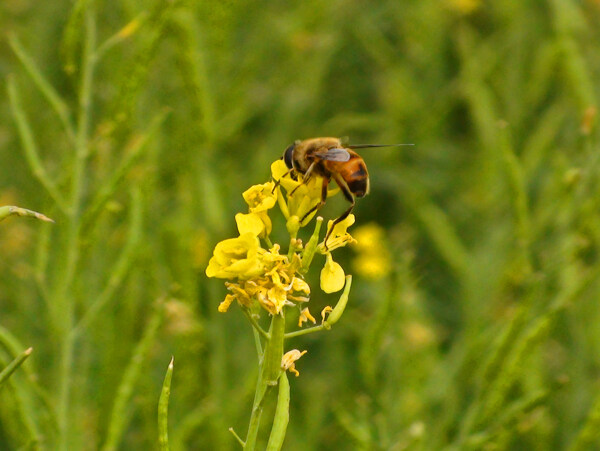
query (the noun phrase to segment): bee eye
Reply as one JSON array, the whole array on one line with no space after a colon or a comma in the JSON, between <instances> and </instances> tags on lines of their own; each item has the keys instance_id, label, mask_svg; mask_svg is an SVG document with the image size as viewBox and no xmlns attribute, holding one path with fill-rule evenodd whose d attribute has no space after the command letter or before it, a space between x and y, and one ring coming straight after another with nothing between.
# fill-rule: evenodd
<instances>
[{"instance_id":1,"label":"bee eye","mask_svg":"<svg viewBox=\"0 0 600 451\"><path fill-rule=\"evenodd\" d=\"M293 152L295 148L295 144L291 144L285 151L283 157L285 163L288 168L291 169L293 168Z\"/></svg>"}]
</instances>

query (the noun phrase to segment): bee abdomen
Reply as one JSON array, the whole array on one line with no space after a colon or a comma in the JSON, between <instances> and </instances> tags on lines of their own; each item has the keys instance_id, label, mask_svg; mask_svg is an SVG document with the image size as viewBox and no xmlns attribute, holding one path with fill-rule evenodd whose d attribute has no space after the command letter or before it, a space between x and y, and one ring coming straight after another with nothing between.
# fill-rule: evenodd
<instances>
[{"instance_id":1,"label":"bee abdomen","mask_svg":"<svg viewBox=\"0 0 600 451\"><path fill-rule=\"evenodd\" d=\"M368 192L369 183L368 182L368 177L363 179L358 179L352 180L349 184L348 182L348 187L355 196L360 198L365 196Z\"/></svg>"}]
</instances>

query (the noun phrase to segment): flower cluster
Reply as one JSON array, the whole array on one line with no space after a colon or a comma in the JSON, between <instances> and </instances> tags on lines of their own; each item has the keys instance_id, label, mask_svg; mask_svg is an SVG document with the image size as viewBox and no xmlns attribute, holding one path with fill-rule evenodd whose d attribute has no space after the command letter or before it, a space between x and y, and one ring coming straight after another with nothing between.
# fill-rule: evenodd
<instances>
[{"instance_id":1,"label":"flower cluster","mask_svg":"<svg viewBox=\"0 0 600 451\"><path fill-rule=\"evenodd\" d=\"M315 232L305 246L297 236L299 230L310 222L316 212L315 206L321 201L321 180L314 176L306 183L296 179L289 171L282 160L277 160L270 166L274 181L253 186L242 194L248 206L248 213L239 213L235 215L239 236L219 242L214 250L206 271L208 277L228 279L226 286L230 292L219 306L219 311L226 312L234 300L244 307L250 308L257 304L273 315L280 313L283 307L304 304L309 301L310 287L303 279L316 253L325 254L325 264L321 271L320 281L322 290L327 293L339 292L345 285L345 274L343 268L333 260L332 251L355 241L346 230L354 223L355 217L351 215L333 227L326 246L318 243L321 220L317 221ZM277 203L286 219L286 225L291 239L289 253L281 255L279 244L271 244L269 236L273 227L268 213ZM305 307L302 317L313 318ZM329 191L327 195L334 195L339 189ZM333 221L329 221L328 230L332 227ZM263 248L261 240L267 245Z\"/></svg>"},{"instance_id":2,"label":"flower cluster","mask_svg":"<svg viewBox=\"0 0 600 451\"><path fill-rule=\"evenodd\" d=\"M299 257L294 253L291 263L286 256L279 254L279 245L275 244L271 250L267 251L259 247L254 256L255 262L248 265L252 268L261 268L258 274L253 270L249 273L255 276L249 279L239 278L237 282L226 282L226 286L231 293L227 295L225 300L219 306L219 311L225 312L234 299L242 305L250 308L255 300L271 314L278 314L285 305L295 305L294 302L309 302L310 286L302 279L296 276L300 263ZM245 238L256 238L246 234Z\"/></svg>"}]
</instances>

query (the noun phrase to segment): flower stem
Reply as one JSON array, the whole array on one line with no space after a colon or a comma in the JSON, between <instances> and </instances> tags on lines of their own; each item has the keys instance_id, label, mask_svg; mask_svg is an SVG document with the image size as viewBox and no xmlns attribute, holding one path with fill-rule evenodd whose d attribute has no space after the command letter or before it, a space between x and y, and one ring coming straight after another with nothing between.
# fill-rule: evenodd
<instances>
[{"instance_id":1,"label":"flower stem","mask_svg":"<svg viewBox=\"0 0 600 451\"><path fill-rule=\"evenodd\" d=\"M94 61L92 54L96 44L96 24L92 6L85 11L85 37L82 60L81 81L79 92L79 107L73 167L71 175L71 186L67 233L66 254L61 284L56 294L58 316L56 320L60 326L61 338L61 345L59 371L60 384L58 390L57 416L58 430L58 450L66 450L70 448L69 440L71 413L71 399L72 375L75 345L72 330L74 326L75 306L76 299L73 291L76 272L80 254L79 244L81 228L81 217L87 169L87 159L89 152L89 132L91 115L92 91L94 68Z\"/></svg>"},{"instance_id":2,"label":"flower stem","mask_svg":"<svg viewBox=\"0 0 600 451\"><path fill-rule=\"evenodd\" d=\"M276 385L281 371L281 362L283 354L283 349L285 330L285 320L284 311L282 310L279 314L273 315L270 333L271 337L265 349L264 362L265 373L264 378L267 384L272 386Z\"/></svg>"},{"instance_id":3,"label":"flower stem","mask_svg":"<svg viewBox=\"0 0 600 451\"><path fill-rule=\"evenodd\" d=\"M270 338L266 342L265 349L259 371L259 379L257 383L252 412L244 449L250 451L255 450L259 426L262 413L264 400L270 391L277 383L281 370L281 361L283 354L283 345L285 333L285 317L283 311L279 314L273 315L269 334Z\"/></svg>"},{"instance_id":4,"label":"flower stem","mask_svg":"<svg viewBox=\"0 0 600 451\"><path fill-rule=\"evenodd\" d=\"M264 338L268 340L270 337L268 333L262 329L254 317L253 317L251 312L246 308L242 308L243 313L252 325L257 332Z\"/></svg>"},{"instance_id":5,"label":"flower stem","mask_svg":"<svg viewBox=\"0 0 600 451\"><path fill-rule=\"evenodd\" d=\"M286 433L289 420L289 413L290 391L289 382L286 374L284 371L279 378L279 387L278 400L273 425L267 446L267 451L277 451L281 450Z\"/></svg>"},{"instance_id":6,"label":"flower stem","mask_svg":"<svg viewBox=\"0 0 600 451\"><path fill-rule=\"evenodd\" d=\"M314 326L309 328L303 329L288 333L285 334L285 338L292 338L312 333L320 331L326 329L323 325L317 325L319 326Z\"/></svg>"}]
</instances>

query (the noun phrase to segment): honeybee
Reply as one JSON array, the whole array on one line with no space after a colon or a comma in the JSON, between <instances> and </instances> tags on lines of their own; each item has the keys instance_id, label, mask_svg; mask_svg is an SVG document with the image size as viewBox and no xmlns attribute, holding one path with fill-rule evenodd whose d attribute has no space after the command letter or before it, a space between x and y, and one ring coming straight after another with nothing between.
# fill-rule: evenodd
<instances>
[{"instance_id":1,"label":"honeybee","mask_svg":"<svg viewBox=\"0 0 600 451\"><path fill-rule=\"evenodd\" d=\"M362 157L356 153L353 149L410 145L412 144L376 145L371 144L355 145L344 145L339 138L331 137L319 137L295 142L284 151L283 159L290 172L295 171L302 175L302 182L306 183L314 175L320 176L322 180L321 200L300 219L301 223L312 213L322 207L326 202L328 186L332 178L336 183L350 205L347 210L333 222L326 235L324 242L325 249L327 249L327 241L335 225L344 220L352 211L356 203L355 199L365 197L369 192L369 174L365 163Z\"/></svg>"}]
</instances>

